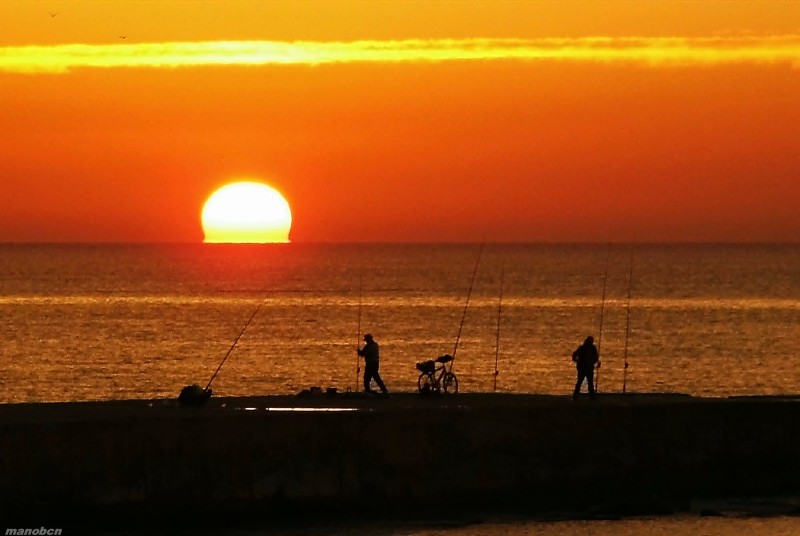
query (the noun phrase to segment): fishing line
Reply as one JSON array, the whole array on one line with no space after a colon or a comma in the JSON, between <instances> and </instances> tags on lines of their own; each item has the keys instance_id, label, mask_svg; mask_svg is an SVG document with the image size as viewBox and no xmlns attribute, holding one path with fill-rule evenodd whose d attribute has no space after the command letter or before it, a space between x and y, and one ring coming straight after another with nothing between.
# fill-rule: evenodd
<instances>
[{"instance_id":1,"label":"fishing line","mask_svg":"<svg viewBox=\"0 0 800 536\"><path fill-rule=\"evenodd\" d=\"M261 301L254 311L233 343L230 348L205 387L205 391L207 391L223 365L243 335L245 331L256 315L262 306L266 301L266 299Z\"/></svg>"},{"instance_id":2,"label":"fishing line","mask_svg":"<svg viewBox=\"0 0 800 536\"><path fill-rule=\"evenodd\" d=\"M467 309L470 299L471 294L473 289L481 255L485 243L481 243L478 254L470 286L468 292L456 340L452 356L454 358L451 362L450 370L451 372L454 365L456 354L466 315Z\"/></svg>"},{"instance_id":3,"label":"fishing line","mask_svg":"<svg viewBox=\"0 0 800 536\"><path fill-rule=\"evenodd\" d=\"M633 249L631 249L630 263L629 280L626 313L626 331L624 351L624 363L623 386L623 394L626 393L627 372L629 367L628 358L628 343L630 331L630 307L633 270Z\"/></svg>"},{"instance_id":4,"label":"fishing line","mask_svg":"<svg viewBox=\"0 0 800 536\"><path fill-rule=\"evenodd\" d=\"M358 351L361 341L361 328L362 306L362 277L359 273L359 288L358 311L357 346L356 347L357 352L356 355L356 371L355 392L359 392L360 361Z\"/></svg>"},{"instance_id":5,"label":"fishing line","mask_svg":"<svg viewBox=\"0 0 800 536\"><path fill-rule=\"evenodd\" d=\"M595 378L594 387L597 392L599 389L599 379L600 365L601 349L604 314L604 310L606 295L609 261L611 245L609 244L608 246L605 267L603 282L603 289L602 294L599 326L597 350L598 352L598 365L595 371Z\"/></svg>"},{"instance_id":6,"label":"fishing line","mask_svg":"<svg viewBox=\"0 0 800 536\"><path fill-rule=\"evenodd\" d=\"M503 292L504 274L504 267L501 268L500 285L500 292L498 306L498 317L497 322L496 343L495 362L494 379L494 390L496 393L497 387L497 379L499 374L498 365L501 322Z\"/></svg>"}]
</instances>

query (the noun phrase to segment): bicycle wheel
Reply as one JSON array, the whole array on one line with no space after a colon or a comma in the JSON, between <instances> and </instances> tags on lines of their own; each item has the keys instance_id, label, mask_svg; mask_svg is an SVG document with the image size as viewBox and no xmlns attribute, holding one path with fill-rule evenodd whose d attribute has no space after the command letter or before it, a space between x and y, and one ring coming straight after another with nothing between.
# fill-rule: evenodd
<instances>
[{"instance_id":1,"label":"bicycle wheel","mask_svg":"<svg viewBox=\"0 0 800 536\"><path fill-rule=\"evenodd\" d=\"M420 393L427 394L433 391L433 382L430 374L423 372L418 379L418 388Z\"/></svg>"},{"instance_id":2,"label":"bicycle wheel","mask_svg":"<svg viewBox=\"0 0 800 536\"><path fill-rule=\"evenodd\" d=\"M442 383L443 389L446 394L456 394L458 391L458 382L457 378L455 374L451 372L446 372L442 379Z\"/></svg>"}]
</instances>

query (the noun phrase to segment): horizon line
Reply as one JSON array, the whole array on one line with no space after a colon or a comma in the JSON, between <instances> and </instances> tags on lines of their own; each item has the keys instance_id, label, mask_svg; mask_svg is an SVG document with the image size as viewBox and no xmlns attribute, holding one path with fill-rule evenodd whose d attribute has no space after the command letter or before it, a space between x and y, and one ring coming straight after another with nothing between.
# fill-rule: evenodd
<instances>
[{"instance_id":1,"label":"horizon line","mask_svg":"<svg viewBox=\"0 0 800 536\"><path fill-rule=\"evenodd\" d=\"M495 240L475 241L314 241L300 241L256 243L186 241L125 241L110 240L106 241L0 241L0 247L5 246L159 246L182 245L218 247L234 246L253 247L273 246L288 247L295 245L360 245L457 246L502 245L560 245L613 246L621 245L628 246L674 246L779 246L800 246L800 241L781 240L759 241L707 240L652 240L570 241L499 241Z\"/></svg>"}]
</instances>

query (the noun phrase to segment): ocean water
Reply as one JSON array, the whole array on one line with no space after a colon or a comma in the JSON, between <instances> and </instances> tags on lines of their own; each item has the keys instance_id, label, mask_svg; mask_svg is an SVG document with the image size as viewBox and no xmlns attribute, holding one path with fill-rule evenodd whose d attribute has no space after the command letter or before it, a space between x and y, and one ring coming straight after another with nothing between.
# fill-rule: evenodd
<instances>
[{"instance_id":1,"label":"ocean water","mask_svg":"<svg viewBox=\"0 0 800 536\"><path fill-rule=\"evenodd\" d=\"M211 385L216 396L292 394L311 386L358 389L356 349L366 331L381 345L381 374L391 391L416 391L416 362L455 352L459 390L567 394L575 383L571 352L590 333L601 348L600 392L678 392L711 397L800 393L800 245L721 245L325 244L228 245L196 244L138 245L0 245L0 288L1 340L0 403L24 402L172 398L187 384Z\"/></svg>"}]
</instances>

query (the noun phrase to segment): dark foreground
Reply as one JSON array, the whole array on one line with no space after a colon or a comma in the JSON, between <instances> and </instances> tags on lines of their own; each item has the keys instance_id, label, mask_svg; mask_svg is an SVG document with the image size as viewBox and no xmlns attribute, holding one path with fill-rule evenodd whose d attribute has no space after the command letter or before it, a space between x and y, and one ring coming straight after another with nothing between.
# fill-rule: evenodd
<instances>
[{"instance_id":1,"label":"dark foreground","mask_svg":"<svg viewBox=\"0 0 800 536\"><path fill-rule=\"evenodd\" d=\"M679 512L698 501L797 494L800 490L800 399L791 397L697 398L674 394L603 395L596 402L559 396L476 394L436 397L402 394L384 398L322 394L317 396L213 397L202 407L180 407L175 400L0 405L0 447L3 451L0 490L3 527L76 527L81 529L173 525L177 527L235 526L250 523L285 525L326 520L359 519L366 515L405 519L435 519L441 514L468 516L485 513L542 516L607 516Z\"/></svg>"}]
</instances>

